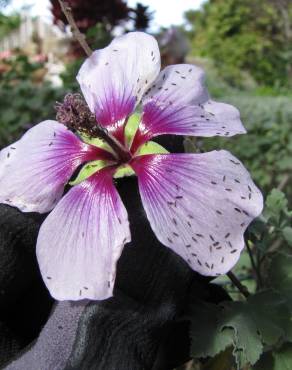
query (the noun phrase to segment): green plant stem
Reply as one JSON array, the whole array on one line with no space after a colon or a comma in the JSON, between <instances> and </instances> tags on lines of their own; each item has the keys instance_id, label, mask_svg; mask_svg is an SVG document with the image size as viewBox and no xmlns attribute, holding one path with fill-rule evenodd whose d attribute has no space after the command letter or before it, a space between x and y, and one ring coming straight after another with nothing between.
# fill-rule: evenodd
<instances>
[{"instance_id":1,"label":"green plant stem","mask_svg":"<svg viewBox=\"0 0 292 370\"><path fill-rule=\"evenodd\" d=\"M92 51L85 39L85 37L80 31L75 21L73 16L72 9L67 2L66 2L62 0L58 0L62 10L71 28L72 33L75 38L79 43L88 57L92 54Z\"/></svg>"},{"instance_id":2,"label":"green plant stem","mask_svg":"<svg viewBox=\"0 0 292 370\"><path fill-rule=\"evenodd\" d=\"M227 275L232 282L245 297L247 298L251 295L246 287L247 286L242 285L241 283L234 274L230 271L227 274Z\"/></svg>"},{"instance_id":3,"label":"green plant stem","mask_svg":"<svg viewBox=\"0 0 292 370\"><path fill-rule=\"evenodd\" d=\"M277 188L278 190L282 191L286 186L289 181L290 177L290 175L289 174L285 174L282 179Z\"/></svg>"},{"instance_id":4,"label":"green plant stem","mask_svg":"<svg viewBox=\"0 0 292 370\"><path fill-rule=\"evenodd\" d=\"M257 278L258 286L261 287L262 285L262 281L260 272L258 267L254 259L252 250L251 249L248 243L248 241L247 239L245 243L249 255L252 267L255 273Z\"/></svg>"}]
</instances>

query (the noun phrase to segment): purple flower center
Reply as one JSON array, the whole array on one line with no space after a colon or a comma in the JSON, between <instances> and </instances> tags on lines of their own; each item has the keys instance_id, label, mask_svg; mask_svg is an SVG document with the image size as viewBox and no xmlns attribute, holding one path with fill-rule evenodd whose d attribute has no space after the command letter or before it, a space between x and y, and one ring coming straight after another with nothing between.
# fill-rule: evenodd
<instances>
[{"instance_id":1,"label":"purple flower center","mask_svg":"<svg viewBox=\"0 0 292 370\"><path fill-rule=\"evenodd\" d=\"M109 145L116 155L117 164L120 165L128 163L132 159L133 155L132 151L126 147L124 137L124 129L126 121L122 124L119 137L115 137L106 129L98 124L95 116L90 110L86 102L80 94L67 94L64 99L64 103L57 103L56 108L57 113L56 116L57 121L68 127L71 131L85 134L92 138L100 138Z\"/></svg>"}]
</instances>

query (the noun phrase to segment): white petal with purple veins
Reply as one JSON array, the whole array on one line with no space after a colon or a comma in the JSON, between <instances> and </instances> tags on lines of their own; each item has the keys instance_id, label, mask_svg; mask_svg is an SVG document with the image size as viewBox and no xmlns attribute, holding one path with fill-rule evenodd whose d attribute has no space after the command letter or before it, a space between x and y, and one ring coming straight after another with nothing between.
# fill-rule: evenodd
<instances>
[{"instance_id":1,"label":"white petal with purple veins","mask_svg":"<svg viewBox=\"0 0 292 370\"><path fill-rule=\"evenodd\" d=\"M158 75L160 68L160 54L156 40L151 36L141 32L132 32L114 39L109 46L103 49L95 51L83 64L78 74L77 78L85 98L92 112L95 112L98 122L106 127L111 131L118 130L122 120L132 112L136 104Z\"/></svg>"},{"instance_id":2,"label":"white petal with purple veins","mask_svg":"<svg viewBox=\"0 0 292 370\"><path fill-rule=\"evenodd\" d=\"M55 121L44 121L31 129L18 141L8 146L0 152L0 202L14 206L25 212L37 212L44 213L50 211L55 205L62 195L64 186L78 166L85 161L95 158L101 150L92 146L82 143L73 133L69 131L61 124Z\"/></svg>"},{"instance_id":3,"label":"white petal with purple veins","mask_svg":"<svg viewBox=\"0 0 292 370\"><path fill-rule=\"evenodd\" d=\"M168 66L162 70L153 84L143 97L143 104L145 104L153 99L166 104L166 105L174 103L180 106L189 105L196 105L204 103L208 100L209 96L204 82L205 80L205 74L203 69L194 65L186 64L180 64Z\"/></svg>"},{"instance_id":4,"label":"white petal with purple veins","mask_svg":"<svg viewBox=\"0 0 292 370\"><path fill-rule=\"evenodd\" d=\"M143 99L143 113L141 123L133 144L135 150L141 144L155 136L167 134L198 136L232 136L236 134L242 134L246 132L241 122L239 111L234 107L228 104L221 103L210 100L206 89L204 85L204 72L198 67L186 64L166 67L161 73Z\"/></svg>"},{"instance_id":5,"label":"white petal with purple veins","mask_svg":"<svg viewBox=\"0 0 292 370\"><path fill-rule=\"evenodd\" d=\"M153 155L137 157L132 166L138 176L140 193L145 210L153 230L160 241L181 256L189 265L193 269L204 275L209 275L213 276L226 273L235 265L244 246L243 233L251 221L261 213L263 205L262 195L252 181L248 172L238 160L226 151L214 151L209 153L197 154L177 154Z\"/></svg>"},{"instance_id":6,"label":"white petal with purple veins","mask_svg":"<svg viewBox=\"0 0 292 370\"><path fill-rule=\"evenodd\" d=\"M72 189L66 194L44 222L40 230L37 243L37 257L43 278L52 296L58 300L79 300L87 298L97 300L102 300L112 296L116 270L116 265L125 244L131 240L127 214L126 210L112 182L113 170L104 169Z\"/></svg>"}]
</instances>

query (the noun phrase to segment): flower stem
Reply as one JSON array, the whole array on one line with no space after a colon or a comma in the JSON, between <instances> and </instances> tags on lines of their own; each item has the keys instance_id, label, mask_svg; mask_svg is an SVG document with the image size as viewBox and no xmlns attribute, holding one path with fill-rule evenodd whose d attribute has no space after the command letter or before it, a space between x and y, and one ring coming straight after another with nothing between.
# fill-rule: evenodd
<instances>
[{"instance_id":1,"label":"flower stem","mask_svg":"<svg viewBox=\"0 0 292 370\"><path fill-rule=\"evenodd\" d=\"M62 0L58 0L62 10L71 28L72 33L75 38L79 43L86 54L88 56L92 55L92 51L85 39L85 37L80 31L75 21L73 16L72 9L67 2L66 2Z\"/></svg>"},{"instance_id":2,"label":"flower stem","mask_svg":"<svg viewBox=\"0 0 292 370\"><path fill-rule=\"evenodd\" d=\"M227 274L227 275L232 282L245 297L247 298L251 295L246 287L247 286L242 285L241 283L234 274L230 271Z\"/></svg>"},{"instance_id":3,"label":"flower stem","mask_svg":"<svg viewBox=\"0 0 292 370\"><path fill-rule=\"evenodd\" d=\"M257 278L257 282L259 287L261 287L262 283L261 276L259 269L254 259L253 252L250 247L248 243L248 240L246 240L246 247L248 252L252 267L254 271Z\"/></svg>"}]
</instances>

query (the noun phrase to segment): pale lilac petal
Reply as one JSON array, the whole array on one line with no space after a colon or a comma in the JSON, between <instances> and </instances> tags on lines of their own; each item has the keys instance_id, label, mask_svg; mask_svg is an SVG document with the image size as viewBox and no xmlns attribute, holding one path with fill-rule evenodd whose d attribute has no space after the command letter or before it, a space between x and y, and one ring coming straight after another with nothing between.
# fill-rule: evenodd
<instances>
[{"instance_id":1,"label":"pale lilac petal","mask_svg":"<svg viewBox=\"0 0 292 370\"><path fill-rule=\"evenodd\" d=\"M160 242L172 249L186 261L192 269L204 275L209 275L213 276L225 273L231 269L237 261L244 246L243 233L251 221L261 213L263 204L262 195L252 181L248 172L238 160L226 151L214 151L209 153L197 154L175 154L147 155L136 158L132 165L138 176L140 193L144 207L152 228Z\"/></svg>"},{"instance_id":2,"label":"pale lilac petal","mask_svg":"<svg viewBox=\"0 0 292 370\"><path fill-rule=\"evenodd\" d=\"M142 120L133 143L133 152L145 142L155 136L167 134L198 136L232 136L236 134L241 134L246 132L241 122L239 111L234 107L228 104L216 102L210 99L204 84L204 71L198 67L186 64L181 64L167 67L162 71L150 90L148 91L143 100L143 111Z\"/></svg>"},{"instance_id":3,"label":"pale lilac petal","mask_svg":"<svg viewBox=\"0 0 292 370\"><path fill-rule=\"evenodd\" d=\"M116 270L116 265L125 244L130 241L130 235L129 224L126 210L112 182L113 171L105 168L69 191L49 215L41 227L37 243L37 257L43 278L52 296L58 300L76 300L87 299L101 300L112 296Z\"/></svg>"},{"instance_id":4,"label":"pale lilac petal","mask_svg":"<svg viewBox=\"0 0 292 370\"><path fill-rule=\"evenodd\" d=\"M50 211L55 205L62 195L64 186L78 166L85 161L96 159L104 152L99 149L83 143L71 132L66 129L63 125L55 121L44 121L31 129L18 141L8 146L0 152L0 202L14 206L25 212L37 212L44 213Z\"/></svg>"},{"instance_id":5,"label":"pale lilac petal","mask_svg":"<svg viewBox=\"0 0 292 370\"><path fill-rule=\"evenodd\" d=\"M205 103L209 98L207 90L205 86L205 74L203 69L194 65L186 64L179 64L165 67L159 74L153 84L143 97L143 104L145 104L153 99L166 104L175 103L180 106L189 105L196 105Z\"/></svg>"},{"instance_id":6,"label":"pale lilac petal","mask_svg":"<svg viewBox=\"0 0 292 370\"><path fill-rule=\"evenodd\" d=\"M78 74L77 79L86 100L92 112L96 114L97 122L103 125L114 134L124 122L125 117L129 115L133 110L136 104L158 75L160 68L160 54L156 40L151 36L141 32L132 32L114 39L109 46L103 49L95 51L83 64Z\"/></svg>"}]
</instances>

